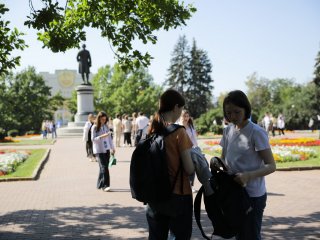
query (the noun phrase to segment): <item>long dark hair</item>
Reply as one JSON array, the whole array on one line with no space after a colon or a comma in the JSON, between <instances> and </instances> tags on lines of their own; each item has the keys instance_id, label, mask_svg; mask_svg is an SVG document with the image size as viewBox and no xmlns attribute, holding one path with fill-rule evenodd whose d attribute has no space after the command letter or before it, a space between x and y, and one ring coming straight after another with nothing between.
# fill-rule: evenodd
<instances>
[{"instance_id":1,"label":"long dark hair","mask_svg":"<svg viewBox=\"0 0 320 240\"><path fill-rule=\"evenodd\" d=\"M191 127L193 130L194 128L194 126L192 118L188 110L184 109L183 111L182 109L182 113L181 116L185 115L183 114L188 114L189 116L188 124L190 128Z\"/></svg>"},{"instance_id":2,"label":"long dark hair","mask_svg":"<svg viewBox=\"0 0 320 240\"><path fill-rule=\"evenodd\" d=\"M183 96L177 91L173 89L167 89L160 97L159 104L159 108L157 112L155 114L153 120L149 129L149 134L159 133L163 133L166 126L166 124L162 116L162 114L170 111L173 110L176 105L178 105L178 107L181 107L185 105L185 100Z\"/></svg>"},{"instance_id":3,"label":"long dark hair","mask_svg":"<svg viewBox=\"0 0 320 240\"><path fill-rule=\"evenodd\" d=\"M101 125L101 121L100 121L102 117L106 117L106 122L108 122L108 118L107 114L103 111L100 111L97 116L96 121L95 123L97 127L96 129L97 133L101 128L102 127Z\"/></svg>"}]
</instances>

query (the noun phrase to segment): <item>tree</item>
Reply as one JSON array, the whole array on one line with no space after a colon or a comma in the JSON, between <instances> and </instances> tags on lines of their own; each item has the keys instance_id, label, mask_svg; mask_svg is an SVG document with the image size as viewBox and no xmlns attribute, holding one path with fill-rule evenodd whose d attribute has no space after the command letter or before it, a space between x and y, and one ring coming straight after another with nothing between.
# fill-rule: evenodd
<instances>
[{"instance_id":1,"label":"tree","mask_svg":"<svg viewBox=\"0 0 320 240\"><path fill-rule=\"evenodd\" d=\"M214 87L212 85L213 81L211 77L212 67L211 63L205 51L197 48L195 40L194 39L192 48L190 51L185 35L179 38L172 55L171 64L168 70L168 78L166 82L170 88L174 88L181 92L186 100L186 107L190 112L193 117L197 118L203 113L207 111L212 104L212 96L211 91Z\"/></svg>"},{"instance_id":2,"label":"tree","mask_svg":"<svg viewBox=\"0 0 320 240\"><path fill-rule=\"evenodd\" d=\"M185 94L187 101L186 106L190 112L192 116L196 118L207 111L212 104L212 94L211 92L213 88L212 84L213 80L211 77L212 67L211 63L205 51L197 48L195 39L190 53L190 58L189 69L190 69L188 85Z\"/></svg>"},{"instance_id":3,"label":"tree","mask_svg":"<svg viewBox=\"0 0 320 240\"><path fill-rule=\"evenodd\" d=\"M314 80L313 80L315 84L319 87L320 87L320 51L319 51L317 56L315 60L316 60L315 67L314 65L315 69L314 74L315 75Z\"/></svg>"},{"instance_id":4,"label":"tree","mask_svg":"<svg viewBox=\"0 0 320 240\"><path fill-rule=\"evenodd\" d=\"M166 81L166 83L170 88L174 88L178 90L179 92L184 93L187 89L187 85L189 78L189 68L188 70L190 60L190 56L189 52L190 52L186 37L185 35L179 37L178 41L174 48L170 62L170 66L168 70L168 77Z\"/></svg>"},{"instance_id":5,"label":"tree","mask_svg":"<svg viewBox=\"0 0 320 240\"><path fill-rule=\"evenodd\" d=\"M20 58L19 56L15 57L11 57L11 54L14 49L18 49L23 50L26 46L25 41L20 37L24 35L24 34L19 32L16 27L11 32L8 26L10 22L2 19L2 15L4 15L10 9L6 8L4 4L0 4L0 43L1 41L0 48L0 75L7 74L8 74L11 69L20 64Z\"/></svg>"},{"instance_id":6,"label":"tree","mask_svg":"<svg viewBox=\"0 0 320 240\"><path fill-rule=\"evenodd\" d=\"M11 73L6 76L1 78L0 82L2 87L4 103L0 105L0 110L2 117L2 123L6 123L2 127L7 131L13 129L17 129L21 135L30 130L39 131L41 126L41 122L45 119L52 119L54 111L63 103L63 97L58 94L52 97L51 98L50 87L46 86L44 81L41 75L36 74L34 67L30 67L14 75Z\"/></svg>"},{"instance_id":7,"label":"tree","mask_svg":"<svg viewBox=\"0 0 320 240\"><path fill-rule=\"evenodd\" d=\"M132 46L133 41L138 40L145 44L149 43L156 44L157 38L153 33L158 30L168 30L182 25L186 25L186 22L196 10L192 5L185 6L184 3L176 0L157 0L143 1L121 0L112 1L98 0L66 0L64 6L58 4L62 1L42 0L43 8L37 10L33 8L32 0L29 0L30 10L30 15L25 23L28 27L38 30L38 39L43 42L43 47L49 48L54 52L64 52L69 49L74 48L78 48L81 42L86 40L85 28L94 28L101 31L101 36L107 39L114 48L115 55L118 57L118 61L125 67L136 68L149 65L151 57L148 52L144 53ZM17 47L14 43L17 42L8 36L6 38L10 45ZM7 59L1 59L2 66L8 63Z\"/></svg>"},{"instance_id":8,"label":"tree","mask_svg":"<svg viewBox=\"0 0 320 240\"><path fill-rule=\"evenodd\" d=\"M92 82L95 90L94 95L94 99L95 109L98 111L102 110L106 111L109 115L114 116L118 113L125 113L129 114L133 112L143 111L147 114L152 114L156 111L159 97L161 93L162 88L153 83L153 80L150 74L143 67L133 71L124 72L117 63L113 67L107 66L99 69Z\"/></svg>"}]
</instances>

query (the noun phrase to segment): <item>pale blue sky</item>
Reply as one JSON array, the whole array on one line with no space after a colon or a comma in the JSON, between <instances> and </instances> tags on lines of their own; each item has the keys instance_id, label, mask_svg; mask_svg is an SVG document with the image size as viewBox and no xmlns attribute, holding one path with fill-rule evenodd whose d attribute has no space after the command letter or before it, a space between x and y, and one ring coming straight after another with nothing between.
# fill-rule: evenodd
<instances>
[{"instance_id":1,"label":"pale blue sky","mask_svg":"<svg viewBox=\"0 0 320 240\"><path fill-rule=\"evenodd\" d=\"M166 78L172 51L180 35L186 35L191 46L193 37L196 40L198 47L206 51L213 65L212 74L214 81L214 88L213 93L216 97L222 92L238 89L246 91L245 79L255 71L261 77L265 77L269 79L280 78L292 78L298 83L305 83L312 80L316 55L320 49L320 0L273 0L263 1L245 0L241 1L231 0L220 1L216 0L196 0L185 2L193 2L198 10L191 19L187 22L187 26L167 32L161 30L158 34L158 44L152 45L135 44L143 51L148 50L154 58L149 70L156 83L161 84ZM34 66L38 72L43 71L53 72L60 69L77 69L76 55L79 49L70 50L65 53L52 53L46 49L42 49L42 43L36 40L36 32L22 25L29 11L28 0L4 0L3 1L11 11L4 17L28 35L24 37L30 47L23 52L18 52L22 55L21 66L17 70L25 69L28 65ZM93 64L91 70L94 74L98 68L108 64L112 65L115 61L114 56L107 41L101 38L98 31L90 31L87 37L86 45L92 56ZM35 6L40 0L33 0Z\"/></svg>"}]
</instances>

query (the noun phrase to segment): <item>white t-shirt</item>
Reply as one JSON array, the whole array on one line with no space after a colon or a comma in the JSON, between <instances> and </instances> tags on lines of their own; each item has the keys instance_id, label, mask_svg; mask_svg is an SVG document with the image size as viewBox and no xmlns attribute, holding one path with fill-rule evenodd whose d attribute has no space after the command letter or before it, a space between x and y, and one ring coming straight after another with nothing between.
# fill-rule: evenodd
<instances>
[{"instance_id":1,"label":"white t-shirt","mask_svg":"<svg viewBox=\"0 0 320 240\"><path fill-rule=\"evenodd\" d=\"M144 129L148 124L149 123L149 119L145 116L139 116L138 118L137 116L136 123L138 130L140 129Z\"/></svg>"},{"instance_id":2,"label":"white t-shirt","mask_svg":"<svg viewBox=\"0 0 320 240\"><path fill-rule=\"evenodd\" d=\"M253 123L250 120L247 125L243 128L239 130L236 129L234 125L230 123L227 128L224 129L223 136L221 140L220 144L223 148L224 159L227 166L231 174L234 174L239 172L256 170L260 168L264 165L264 161L260 157L258 154L258 151L270 149L269 139L266 131L258 125ZM250 197L260 197L266 193L265 179L264 177L260 177L252 180L247 183L246 189Z\"/></svg>"}]
</instances>

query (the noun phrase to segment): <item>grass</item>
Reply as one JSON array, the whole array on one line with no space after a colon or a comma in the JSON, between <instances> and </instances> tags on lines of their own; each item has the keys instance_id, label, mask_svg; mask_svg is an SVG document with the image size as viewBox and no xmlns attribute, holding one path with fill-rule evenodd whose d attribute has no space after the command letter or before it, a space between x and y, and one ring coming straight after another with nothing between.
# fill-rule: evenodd
<instances>
[{"instance_id":1,"label":"grass","mask_svg":"<svg viewBox=\"0 0 320 240\"><path fill-rule=\"evenodd\" d=\"M279 163L281 162L276 162L277 169L286 168L294 168L313 167L320 167L320 147L311 147L309 148L316 149L317 153L317 157L308 159L308 160L299 161L291 162L285 162ZM218 154L212 151L208 151L206 150L203 152L211 156L220 156L220 154Z\"/></svg>"},{"instance_id":2,"label":"grass","mask_svg":"<svg viewBox=\"0 0 320 240\"><path fill-rule=\"evenodd\" d=\"M50 145L54 144L55 140L56 139L20 139L19 141L7 142L0 142L0 146L15 145Z\"/></svg>"},{"instance_id":3,"label":"grass","mask_svg":"<svg viewBox=\"0 0 320 240\"><path fill-rule=\"evenodd\" d=\"M43 158L45 153L46 153L47 149L30 149L32 150L27 150L31 152L31 155L27 158L28 159L18 166L15 172L2 176L0 176L0 179L4 179L22 177L32 177L32 175L35 169L36 169L40 162Z\"/></svg>"}]
</instances>

